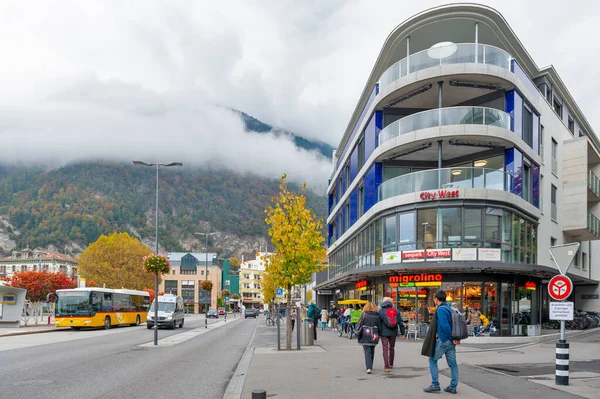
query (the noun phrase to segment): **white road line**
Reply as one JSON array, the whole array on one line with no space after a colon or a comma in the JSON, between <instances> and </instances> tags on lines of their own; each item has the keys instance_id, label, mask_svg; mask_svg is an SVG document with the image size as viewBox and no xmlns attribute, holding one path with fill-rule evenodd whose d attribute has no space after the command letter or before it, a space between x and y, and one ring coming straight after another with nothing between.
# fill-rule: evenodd
<instances>
[{"instance_id":1,"label":"white road line","mask_svg":"<svg viewBox=\"0 0 600 399\"><path fill-rule=\"evenodd\" d=\"M238 365L226 389L223 399L240 399L242 394L245 381L254 349L253 343L258 326L257 324Z\"/></svg>"},{"instance_id":2,"label":"white road line","mask_svg":"<svg viewBox=\"0 0 600 399\"><path fill-rule=\"evenodd\" d=\"M168 347L183 343L198 336L211 331L218 328L242 319L239 319L233 319L228 322L221 321L208 325L208 328L204 328L204 326L188 331L182 333L169 336L158 340L158 345L155 346L153 341L143 344L137 346L144 347Z\"/></svg>"}]
</instances>

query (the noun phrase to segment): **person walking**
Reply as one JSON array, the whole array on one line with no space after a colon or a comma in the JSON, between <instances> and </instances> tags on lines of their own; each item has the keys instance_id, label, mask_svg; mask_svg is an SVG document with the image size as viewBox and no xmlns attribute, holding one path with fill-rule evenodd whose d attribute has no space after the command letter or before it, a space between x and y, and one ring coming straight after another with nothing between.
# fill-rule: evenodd
<instances>
[{"instance_id":1,"label":"person walking","mask_svg":"<svg viewBox=\"0 0 600 399\"><path fill-rule=\"evenodd\" d=\"M440 391L438 366L437 362L445 354L451 373L451 381L449 386L444 389L445 392L456 394L458 382L458 367L456 359L456 346L461 342L452 338L452 310L446 302L446 292L439 290L434 297L434 302L437 308L432 318L431 323L422 347L421 354L428 357L430 372L432 379L431 385L423 390L428 393L438 392Z\"/></svg>"},{"instance_id":2,"label":"person walking","mask_svg":"<svg viewBox=\"0 0 600 399\"><path fill-rule=\"evenodd\" d=\"M404 334L404 326L399 311L392 305L392 299L388 297L384 297L379 311L379 315L382 323L381 336L385 372L389 372L393 367L395 352L395 345L399 330L403 336Z\"/></svg>"},{"instance_id":3,"label":"person walking","mask_svg":"<svg viewBox=\"0 0 600 399\"><path fill-rule=\"evenodd\" d=\"M476 336L479 332L482 324L481 317L481 312L477 309L473 307L470 310L467 317L467 324L473 326L473 335Z\"/></svg>"},{"instance_id":4,"label":"person walking","mask_svg":"<svg viewBox=\"0 0 600 399\"><path fill-rule=\"evenodd\" d=\"M321 309L316 305L314 301L311 301L311 302L307 310L307 317L312 320L313 324L313 328L314 338L315 342L317 339L317 324L321 316Z\"/></svg>"},{"instance_id":5,"label":"person walking","mask_svg":"<svg viewBox=\"0 0 600 399\"><path fill-rule=\"evenodd\" d=\"M321 312L321 319L320 319L322 331L323 331L327 328L328 316L329 318L328 312L324 310L324 311Z\"/></svg>"},{"instance_id":6,"label":"person walking","mask_svg":"<svg viewBox=\"0 0 600 399\"><path fill-rule=\"evenodd\" d=\"M371 374L373 366L375 347L378 343L380 334L382 330L382 323L378 311L377 306L373 303L369 301L364 307L361 315L357 323L356 330L359 344L363 346L365 361L365 365L367 370L367 374Z\"/></svg>"}]
</instances>

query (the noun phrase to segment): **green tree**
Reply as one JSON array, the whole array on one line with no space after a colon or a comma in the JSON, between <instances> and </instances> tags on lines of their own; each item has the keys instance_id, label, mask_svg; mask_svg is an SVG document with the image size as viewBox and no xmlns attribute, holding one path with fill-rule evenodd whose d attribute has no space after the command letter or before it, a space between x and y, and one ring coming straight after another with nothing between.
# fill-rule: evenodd
<instances>
[{"instance_id":1,"label":"green tree","mask_svg":"<svg viewBox=\"0 0 600 399\"><path fill-rule=\"evenodd\" d=\"M286 174L281 178L279 195L272 198L272 205L265 211L267 215L265 221L268 226L268 233L275 248L274 254L264 257L266 272L273 281L274 286L285 288L287 293L287 307L291 307L291 290L293 286L306 284L310 282L311 275L319 270L321 265L325 263L326 253L323 246L324 238L322 233L323 223L321 219L317 219L310 209L306 207L305 183L297 193L290 191L286 184ZM291 328L290 312L287 312L286 335L286 349L291 350L292 333Z\"/></svg>"},{"instance_id":2,"label":"green tree","mask_svg":"<svg viewBox=\"0 0 600 399\"><path fill-rule=\"evenodd\" d=\"M154 286L154 275L145 271L143 264L143 258L152 253L151 249L135 238L126 233L113 233L107 236L103 235L78 256L78 266L81 276L94 281L99 285L105 284L107 288L123 288L141 290Z\"/></svg>"}]
</instances>

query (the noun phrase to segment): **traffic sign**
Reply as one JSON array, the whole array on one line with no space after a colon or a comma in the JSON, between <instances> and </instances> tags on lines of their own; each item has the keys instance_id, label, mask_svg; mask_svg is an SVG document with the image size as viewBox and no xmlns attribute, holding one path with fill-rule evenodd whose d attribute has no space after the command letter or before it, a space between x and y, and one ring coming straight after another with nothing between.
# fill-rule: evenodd
<instances>
[{"instance_id":1,"label":"traffic sign","mask_svg":"<svg viewBox=\"0 0 600 399\"><path fill-rule=\"evenodd\" d=\"M283 297L284 293L283 295L283 289L281 288L277 288L276 291L276 296L279 297Z\"/></svg>"},{"instance_id":2,"label":"traffic sign","mask_svg":"<svg viewBox=\"0 0 600 399\"><path fill-rule=\"evenodd\" d=\"M580 243L568 243L570 244L565 244L551 247L549 248L552 258L557 266L561 274L566 274L571 265L573 260L575 257L580 246Z\"/></svg>"},{"instance_id":3,"label":"traffic sign","mask_svg":"<svg viewBox=\"0 0 600 399\"><path fill-rule=\"evenodd\" d=\"M550 312L549 316L550 320L573 320L574 310L574 302L550 302Z\"/></svg>"},{"instance_id":4,"label":"traffic sign","mask_svg":"<svg viewBox=\"0 0 600 399\"><path fill-rule=\"evenodd\" d=\"M561 275L557 275L552 278L549 283L548 286L549 295L554 299L559 301L568 298L571 294L573 290L573 284L571 280L567 276Z\"/></svg>"}]
</instances>

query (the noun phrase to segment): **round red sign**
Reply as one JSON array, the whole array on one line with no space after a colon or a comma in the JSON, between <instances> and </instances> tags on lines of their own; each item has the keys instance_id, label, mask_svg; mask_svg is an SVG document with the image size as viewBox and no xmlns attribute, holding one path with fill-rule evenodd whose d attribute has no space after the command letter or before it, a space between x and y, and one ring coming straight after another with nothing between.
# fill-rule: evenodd
<instances>
[{"instance_id":1,"label":"round red sign","mask_svg":"<svg viewBox=\"0 0 600 399\"><path fill-rule=\"evenodd\" d=\"M571 280L567 276L563 275L557 275L552 278L549 283L548 286L549 295L556 300L563 300L569 297L573 290L573 284Z\"/></svg>"}]
</instances>

